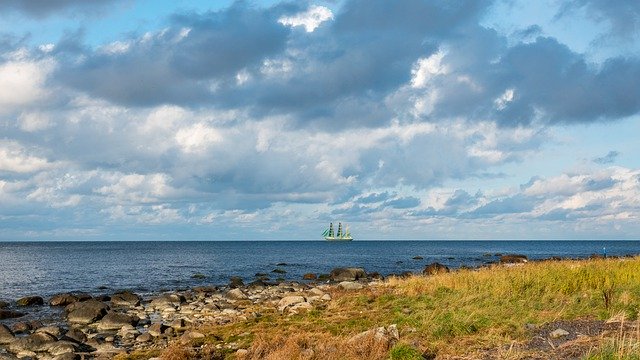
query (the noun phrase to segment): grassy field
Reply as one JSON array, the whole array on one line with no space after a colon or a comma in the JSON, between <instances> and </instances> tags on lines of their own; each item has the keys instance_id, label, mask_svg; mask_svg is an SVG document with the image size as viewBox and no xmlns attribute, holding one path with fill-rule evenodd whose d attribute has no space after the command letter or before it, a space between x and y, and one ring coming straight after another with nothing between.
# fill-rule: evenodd
<instances>
[{"instance_id":1,"label":"grassy field","mask_svg":"<svg viewBox=\"0 0 640 360\"><path fill-rule=\"evenodd\" d=\"M199 330L208 336L195 343L170 346L161 355L166 360L180 360L196 357L244 359L526 359L568 358L589 359L640 359L640 333L636 325L640 306L640 258L571 260L537 262L516 266L497 265L475 270L463 270L437 275L387 279L384 283L357 291L332 291L333 300L325 307L289 317L278 314L274 309L260 308L261 316L249 321L221 326L205 326ZM396 344L381 344L370 338L355 342L348 340L355 335L368 329L397 324L400 337ZM548 333L560 327L572 334L565 339L549 339ZM215 348L228 343L249 350L241 354ZM130 359L150 354L131 354ZM198 355L194 355L193 348L201 349Z\"/></svg>"}]
</instances>

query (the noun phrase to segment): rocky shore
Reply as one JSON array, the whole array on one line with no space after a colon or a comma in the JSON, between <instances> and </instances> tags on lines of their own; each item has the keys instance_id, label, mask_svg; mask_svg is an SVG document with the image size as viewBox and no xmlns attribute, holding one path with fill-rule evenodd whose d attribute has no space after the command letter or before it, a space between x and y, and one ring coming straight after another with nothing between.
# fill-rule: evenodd
<instances>
[{"instance_id":1,"label":"rocky shore","mask_svg":"<svg viewBox=\"0 0 640 360\"><path fill-rule=\"evenodd\" d=\"M107 295L92 296L87 294L71 293L58 294L47 299L37 296L24 297L13 302L0 302L0 360L29 359L58 360L85 359L110 359L118 355L138 350L164 349L172 342L189 343L206 336L197 329L205 325L221 325L260 318L265 311L283 316L288 316L312 310L325 308L332 299L332 292L357 290L370 286L379 286L384 278L376 273L367 273L362 268L337 268L327 275L306 274L300 282L293 281L271 282L261 277L246 285L241 278L232 277L226 286L202 286L183 291L168 292L145 297L129 291L121 291ZM527 256L511 254L498 256L501 263L511 266L528 262ZM421 272L426 276L450 271L447 266L437 263L431 263ZM217 345L222 352L243 352L235 342ZM393 330L384 329L385 341L393 340ZM48 309L46 318L37 318L43 309Z\"/></svg>"}]
</instances>

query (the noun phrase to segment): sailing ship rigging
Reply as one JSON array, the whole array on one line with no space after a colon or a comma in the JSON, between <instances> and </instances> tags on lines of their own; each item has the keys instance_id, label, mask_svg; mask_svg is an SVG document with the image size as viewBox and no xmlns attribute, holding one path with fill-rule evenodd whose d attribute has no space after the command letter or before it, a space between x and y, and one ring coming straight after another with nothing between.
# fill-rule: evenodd
<instances>
[{"instance_id":1,"label":"sailing ship rigging","mask_svg":"<svg viewBox=\"0 0 640 360\"><path fill-rule=\"evenodd\" d=\"M339 222L338 225L337 233L334 233L333 223L330 223L329 228L325 230L322 234L325 240L332 241L349 241L354 240L350 233L348 225L345 224L344 231L341 222Z\"/></svg>"}]
</instances>

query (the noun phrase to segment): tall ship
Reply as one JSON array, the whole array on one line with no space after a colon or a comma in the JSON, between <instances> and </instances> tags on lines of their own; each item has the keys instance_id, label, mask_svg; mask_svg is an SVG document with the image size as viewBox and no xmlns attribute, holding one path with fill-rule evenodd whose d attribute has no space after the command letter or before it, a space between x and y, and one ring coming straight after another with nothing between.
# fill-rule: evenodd
<instances>
[{"instance_id":1,"label":"tall ship","mask_svg":"<svg viewBox=\"0 0 640 360\"><path fill-rule=\"evenodd\" d=\"M352 241L353 239L350 233L348 225L345 224L344 231L343 230L342 223L339 222L338 225L337 233L334 233L333 223L330 223L329 228L324 231L322 235L324 236L325 240L330 241Z\"/></svg>"}]
</instances>

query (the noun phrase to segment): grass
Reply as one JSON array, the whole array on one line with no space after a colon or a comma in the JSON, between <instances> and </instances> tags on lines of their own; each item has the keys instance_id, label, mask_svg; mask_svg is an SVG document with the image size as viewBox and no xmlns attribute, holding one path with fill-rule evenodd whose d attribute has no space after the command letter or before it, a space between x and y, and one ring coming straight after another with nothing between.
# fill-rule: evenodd
<instances>
[{"instance_id":1,"label":"grass","mask_svg":"<svg viewBox=\"0 0 640 360\"><path fill-rule=\"evenodd\" d=\"M526 345L532 336L527 327L554 322L580 319L605 320L615 315L622 316L629 321L637 321L640 301L640 258L619 259L569 260L536 262L514 267L496 266L474 270L462 270L444 274L389 279L381 286L371 286L356 292L333 290L331 302L326 307L290 317L281 316L274 310L259 309L263 316L249 321L219 326L205 326L199 330L209 335L211 345L233 342L249 351L240 357L230 350L226 358L252 359L420 359L424 353L436 359L471 358L525 358L540 350L528 349ZM580 349L586 359L640 359L640 336L623 332L615 336L604 336ZM400 334L400 343L381 346L373 342L355 344L348 342L352 336L365 330L397 323ZM168 360L190 359L199 356L169 348L162 357ZM184 357L170 357L171 352ZM251 336L237 337L246 332Z\"/></svg>"}]
</instances>

